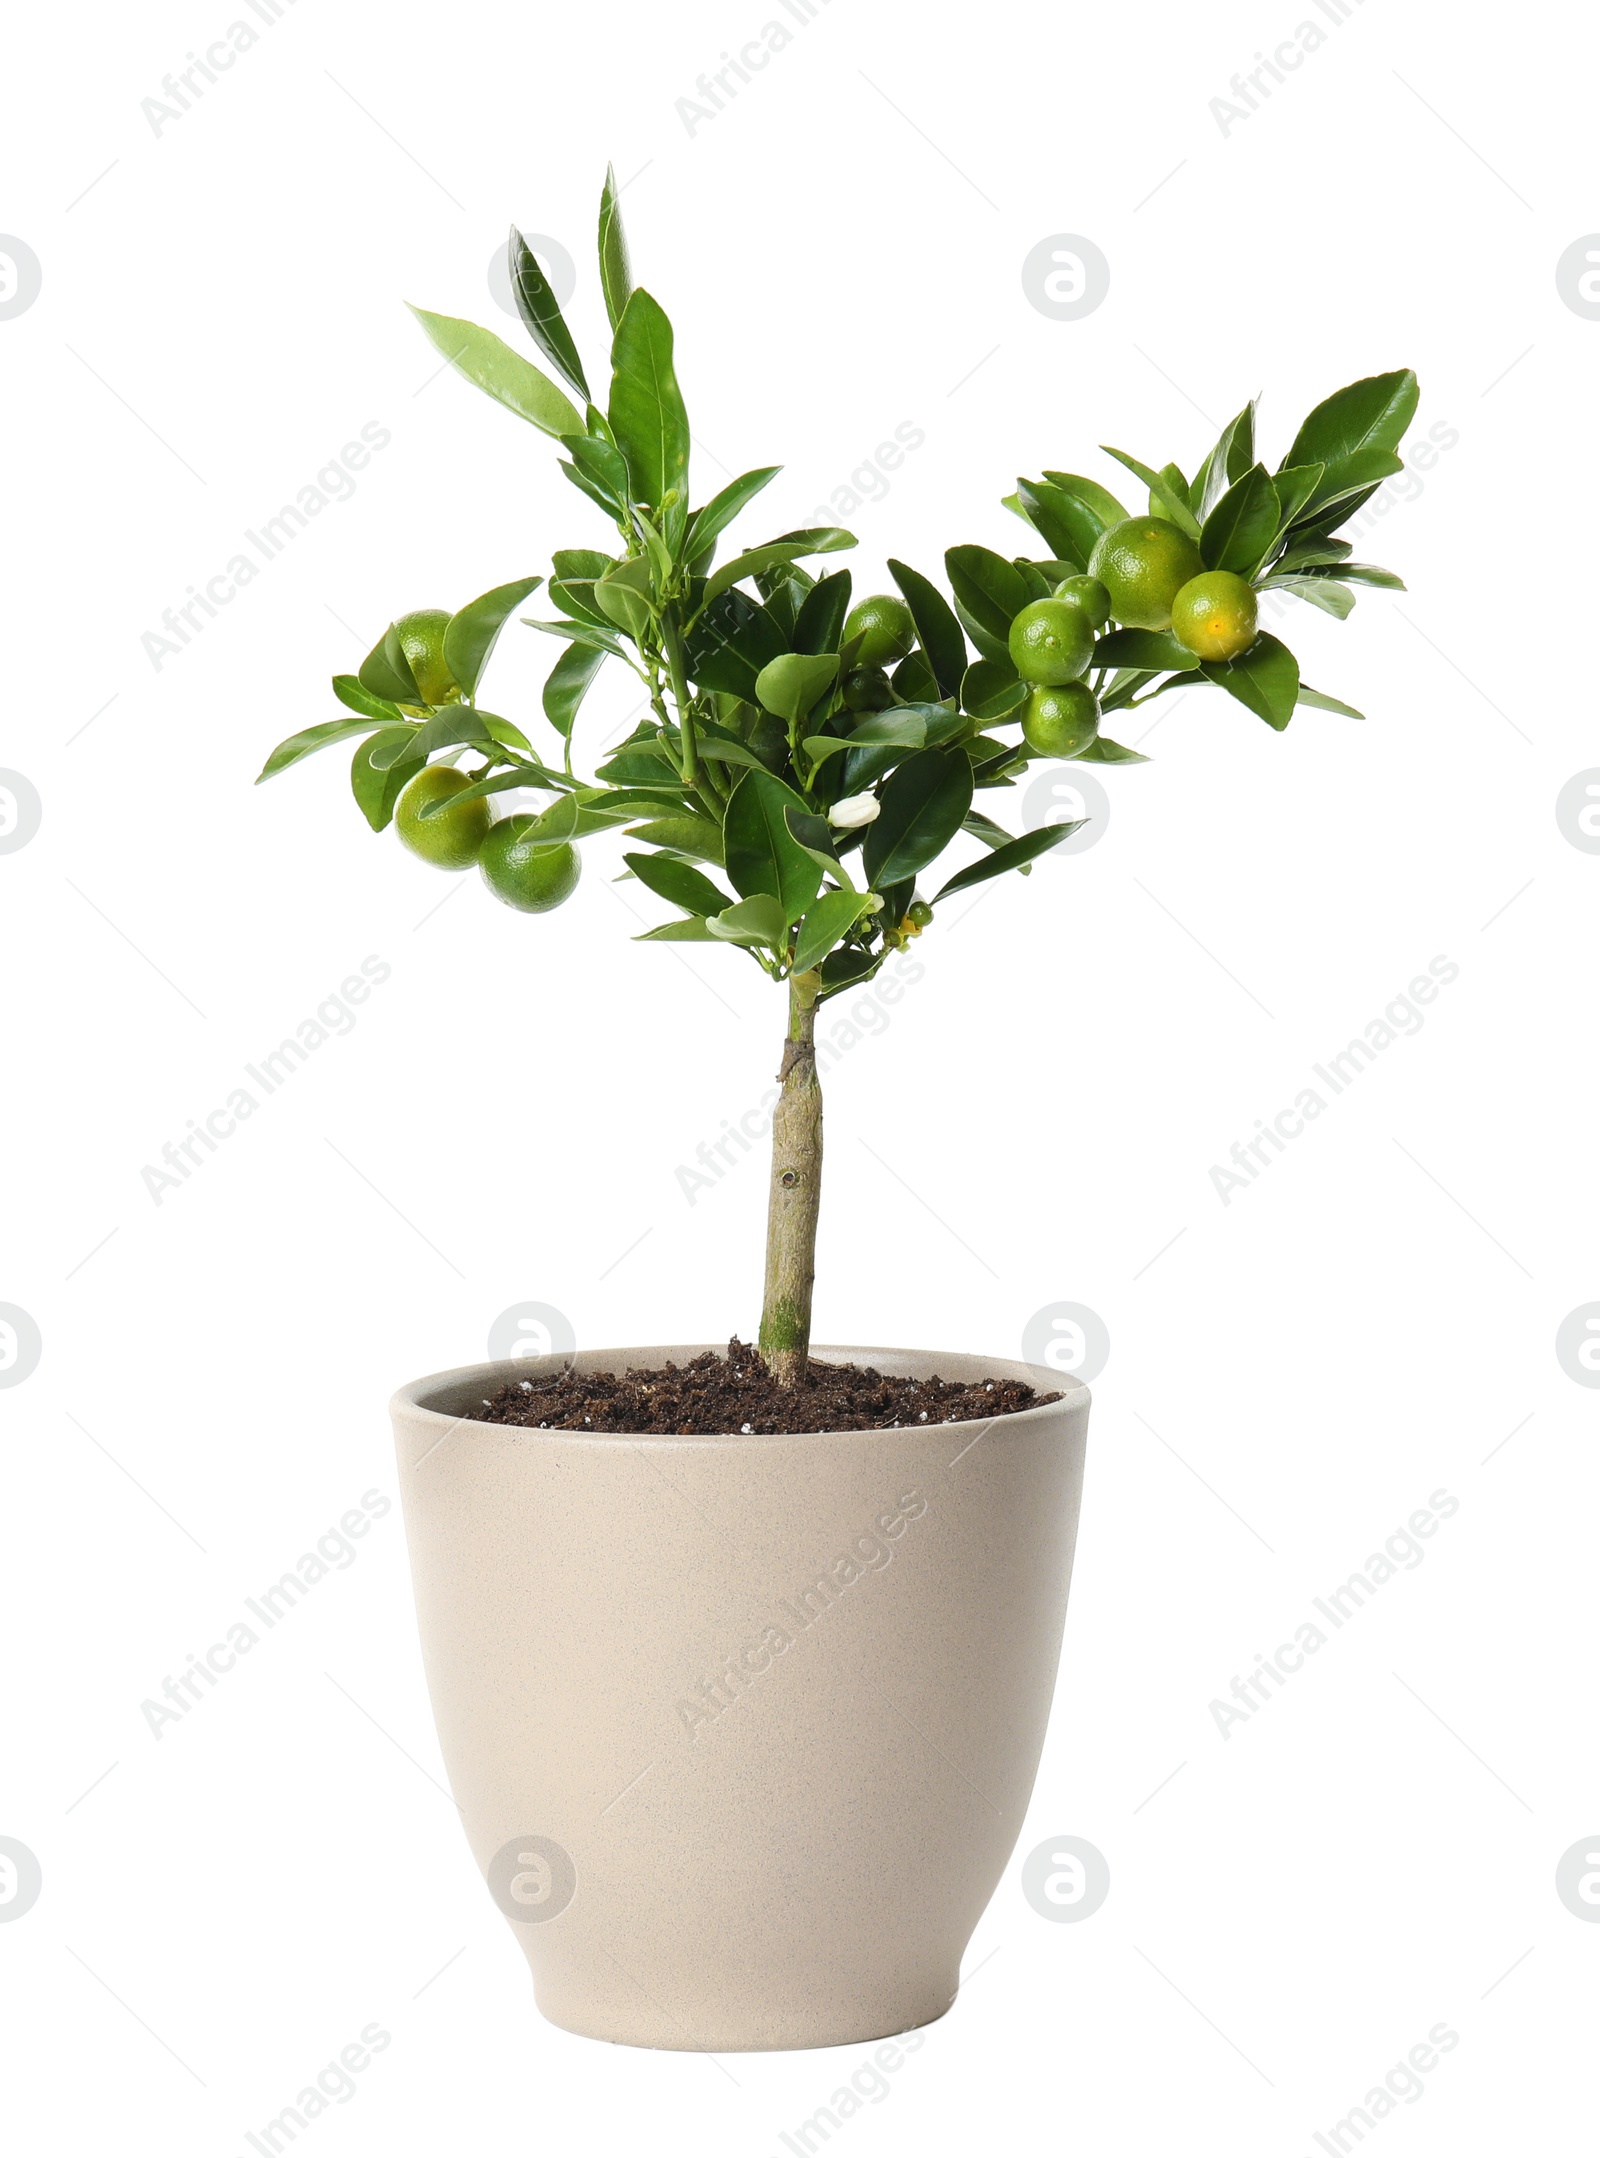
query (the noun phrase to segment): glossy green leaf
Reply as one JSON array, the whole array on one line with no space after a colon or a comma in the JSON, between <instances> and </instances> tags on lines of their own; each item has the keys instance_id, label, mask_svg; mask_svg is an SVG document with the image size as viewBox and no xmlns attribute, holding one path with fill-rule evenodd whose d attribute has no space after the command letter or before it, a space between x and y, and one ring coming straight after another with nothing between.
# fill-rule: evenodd
<instances>
[{"instance_id":1,"label":"glossy green leaf","mask_svg":"<svg viewBox=\"0 0 1600 2158\"><path fill-rule=\"evenodd\" d=\"M701 754L711 760L757 770L768 770L767 761L755 744L746 741L715 723L701 720L697 736Z\"/></svg>"},{"instance_id":2,"label":"glossy green leaf","mask_svg":"<svg viewBox=\"0 0 1600 2158\"><path fill-rule=\"evenodd\" d=\"M729 879L743 898L766 893L781 902L786 920L796 919L816 896L823 871L810 853L795 840L785 820L786 808L807 814L805 801L778 778L762 769L743 771L730 796L724 815L724 860Z\"/></svg>"},{"instance_id":3,"label":"glossy green leaf","mask_svg":"<svg viewBox=\"0 0 1600 2158\"><path fill-rule=\"evenodd\" d=\"M546 620L524 617L521 622L542 632L575 644L587 646L620 658L627 658L626 649L616 631L579 620Z\"/></svg>"},{"instance_id":4,"label":"glossy green leaf","mask_svg":"<svg viewBox=\"0 0 1600 2158\"><path fill-rule=\"evenodd\" d=\"M1104 450L1142 480L1153 495L1161 501L1169 518L1192 537L1199 538L1200 526L1185 496L1180 496L1161 474L1129 455L1108 445L1100 445Z\"/></svg>"},{"instance_id":5,"label":"glossy green leaf","mask_svg":"<svg viewBox=\"0 0 1600 2158\"><path fill-rule=\"evenodd\" d=\"M1170 461L1160 469L1160 476L1168 493L1178 498L1187 506L1194 509L1189 483L1179 467ZM1165 515L1162 497L1151 496L1149 504L1151 514Z\"/></svg>"},{"instance_id":6,"label":"glossy green leaf","mask_svg":"<svg viewBox=\"0 0 1600 2158\"><path fill-rule=\"evenodd\" d=\"M633 288L630 260L620 212L613 167L608 164L599 213L598 246L600 277L609 322L613 332L619 326Z\"/></svg>"},{"instance_id":7,"label":"glossy green leaf","mask_svg":"<svg viewBox=\"0 0 1600 2158\"><path fill-rule=\"evenodd\" d=\"M1015 499L1021 512L1054 556L1070 562L1074 572L1082 570L1101 528L1097 515L1079 500L1048 482L1019 480Z\"/></svg>"},{"instance_id":8,"label":"glossy green leaf","mask_svg":"<svg viewBox=\"0 0 1600 2158\"><path fill-rule=\"evenodd\" d=\"M694 562L755 496L761 492L780 471L782 467L757 468L740 476L718 492L693 516L685 543L685 558Z\"/></svg>"},{"instance_id":9,"label":"glossy green leaf","mask_svg":"<svg viewBox=\"0 0 1600 2158\"><path fill-rule=\"evenodd\" d=\"M1355 604L1355 595L1342 583L1332 578L1289 575L1268 577L1263 584L1263 590L1282 590L1320 609L1341 620L1347 618Z\"/></svg>"},{"instance_id":10,"label":"glossy green leaf","mask_svg":"<svg viewBox=\"0 0 1600 2158\"><path fill-rule=\"evenodd\" d=\"M795 972L805 971L819 964L869 909L869 895L842 888L822 894L808 909L798 927L792 964Z\"/></svg>"},{"instance_id":11,"label":"glossy green leaf","mask_svg":"<svg viewBox=\"0 0 1600 2158\"><path fill-rule=\"evenodd\" d=\"M1141 753L1123 746L1102 735L1097 735L1094 741L1072 761L1111 764L1131 764L1151 761Z\"/></svg>"},{"instance_id":12,"label":"glossy green leaf","mask_svg":"<svg viewBox=\"0 0 1600 2158\"><path fill-rule=\"evenodd\" d=\"M543 583L542 577L536 576L514 581L488 591L452 615L444 633L443 650L444 663L468 697L474 696L488 658L503 628L515 608Z\"/></svg>"},{"instance_id":13,"label":"glossy green leaf","mask_svg":"<svg viewBox=\"0 0 1600 2158\"><path fill-rule=\"evenodd\" d=\"M1353 707L1329 695L1320 692L1301 681L1298 691L1298 703L1353 719L1364 720L1365 715Z\"/></svg>"},{"instance_id":14,"label":"glossy green leaf","mask_svg":"<svg viewBox=\"0 0 1600 2158\"><path fill-rule=\"evenodd\" d=\"M1203 662L1201 670L1206 678L1222 687L1273 728L1281 732L1291 720L1300 690L1298 664L1293 654L1276 638L1263 632L1242 656L1228 662Z\"/></svg>"},{"instance_id":15,"label":"glossy green leaf","mask_svg":"<svg viewBox=\"0 0 1600 2158\"><path fill-rule=\"evenodd\" d=\"M1028 697L1028 687L1012 672L1009 662L981 659L967 669L962 685L961 703L964 710L982 721L997 721L1021 709Z\"/></svg>"},{"instance_id":16,"label":"glossy green leaf","mask_svg":"<svg viewBox=\"0 0 1600 2158\"><path fill-rule=\"evenodd\" d=\"M555 789L558 785L557 777L536 766L519 766L488 773L464 789L427 805L420 812L420 821L428 821L448 808L454 808L462 803L528 787ZM564 788L572 784L563 779L558 784Z\"/></svg>"},{"instance_id":17,"label":"glossy green leaf","mask_svg":"<svg viewBox=\"0 0 1600 2158\"><path fill-rule=\"evenodd\" d=\"M776 898L764 893L751 896L707 919L707 927L713 937L734 943L762 945L777 952L783 948L786 937L787 921L784 908Z\"/></svg>"},{"instance_id":18,"label":"glossy green leaf","mask_svg":"<svg viewBox=\"0 0 1600 2158\"><path fill-rule=\"evenodd\" d=\"M1278 501L1280 531L1286 531L1311 500L1322 480L1325 468L1319 464L1282 469L1273 476L1273 488Z\"/></svg>"},{"instance_id":19,"label":"glossy green leaf","mask_svg":"<svg viewBox=\"0 0 1600 2158\"><path fill-rule=\"evenodd\" d=\"M400 729L389 730L395 755L413 754L428 758L444 749L467 745L483 751L493 751L495 744L481 715L464 705L446 708L419 725L403 739ZM388 745L375 751L372 762L381 770L390 752Z\"/></svg>"},{"instance_id":20,"label":"glossy green leaf","mask_svg":"<svg viewBox=\"0 0 1600 2158\"><path fill-rule=\"evenodd\" d=\"M1073 553L1086 556L1099 532L1125 520L1129 513L1117 498L1099 483L1087 477L1045 468L1043 479L1061 495L1090 513L1098 530L1094 530L1080 518L1077 527L1089 543L1083 547L1074 546Z\"/></svg>"},{"instance_id":21,"label":"glossy green leaf","mask_svg":"<svg viewBox=\"0 0 1600 2158\"><path fill-rule=\"evenodd\" d=\"M1314 499L1321 501L1337 495L1358 477L1376 477L1363 462L1373 452L1395 452L1414 415L1419 397L1417 378L1412 370L1404 369L1351 383L1317 406L1306 418L1283 462L1284 468L1320 462L1326 469Z\"/></svg>"},{"instance_id":22,"label":"glossy green leaf","mask_svg":"<svg viewBox=\"0 0 1600 2158\"><path fill-rule=\"evenodd\" d=\"M544 685L541 702L546 717L563 737L570 736L579 708L607 654L599 648L574 644L559 656Z\"/></svg>"},{"instance_id":23,"label":"glossy green leaf","mask_svg":"<svg viewBox=\"0 0 1600 2158\"><path fill-rule=\"evenodd\" d=\"M700 689L727 692L755 704L756 680L761 669L787 649L782 632L764 608L735 586L723 593L699 615L685 639L686 659L690 680Z\"/></svg>"},{"instance_id":24,"label":"glossy green leaf","mask_svg":"<svg viewBox=\"0 0 1600 2158\"><path fill-rule=\"evenodd\" d=\"M641 556L619 564L592 585L594 601L600 611L637 642L643 642L655 618L652 575L649 563Z\"/></svg>"},{"instance_id":25,"label":"glossy green leaf","mask_svg":"<svg viewBox=\"0 0 1600 2158\"><path fill-rule=\"evenodd\" d=\"M948 548L944 559L955 600L972 622L998 644L1000 650L988 656L998 660L1004 652L1012 620L1030 601L1029 587L1013 564L984 546L967 545Z\"/></svg>"},{"instance_id":26,"label":"glossy green leaf","mask_svg":"<svg viewBox=\"0 0 1600 2158\"><path fill-rule=\"evenodd\" d=\"M863 856L866 878L875 889L916 874L934 860L960 828L972 805L973 767L963 748L948 747L919 751L896 769L883 788L879 818L867 827Z\"/></svg>"},{"instance_id":27,"label":"glossy green leaf","mask_svg":"<svg viewBox=\"0 0 1600 2158\"><path fill-rule=\"evenodd\" d=\"M689 424L673 365L673 334L668 317L646 289L636 287L628 299L614 336L612 379L608 415L617 445L626 459L634 496L648 508L659 509L668 491L686 489L690 446Z\"/></svg>"},{"instance_id":28,"label":"glossy green leaf","mask_svg":"<svg viewBox=\"0 0 1600 2158\"><path fill-rule=\"evenodd\" d=\"M686 814L655 817L631 826L627 836L683 854L690 854L719 866L723 864L724 846L722 829L707 818Z\"/></svg>"},{"instance_id":29,"label":"glossy green leaf","mask_svg":"<svg viewBox=\"0 0 1600 2158\"><path fill-rule=\"evenodd\" d=\"M1226 492L1207 516L1200 535L1200 552L1207 569L1230 571L1249 579L1273 545L1280 528L1279 501L1273 482L1262 465L1251 466Z\"/></svg>"},{"instance_id":30,"label":"glossy green leaf","mask_svg":"<svg viewBox=\"0 0 1600 2158\"><path fill-rule=\"evenodd\" d=\"M1203 520L1232 483L1242 476L1254 461L1254 406L1253 402L1233 418L1223 430L1212 450L1202 464L1190 489L1191 504Z\"/></svg>"},{"instance_id":31,"label":"glossy green leaf","mask_svg":"<svg viewBox=\"0 0 1600 2158\"><path fill-rule=\"evenodd\" d=\"M331 685L338 700L354 713L386 722L397 722L404 717L397 702L374 694L362 684L356 676L344 674L333 676Z\"/></svg>"},{"instance_id":32,"label":"glossy green leaf","mask_svg":"<svg viewBox=\"0 0 1600 2158\"><path fill-rule=\"evenodd\" d=\"M825 527L792 532L732 559L715 571L707 583L703 604L711 602L728 587L747 578L752 578L781 564L792 564L804 556L839 551L856 545L855 536L841 528Z\"/></svg>"},{"instance_id":33,"label":"glossy green leaf","mask_svg":"<svg viewBox=\"0 0 1600 2158\"><path fill-rule=\"evenodd\" d=\"M1407 589L1402 579L1394 572L1374 565L1345 561L1338 566L1337 576L1342 580L1377 588L1403 591Z\"/></svg>"},{"instance_id":34,"label":"glossy green leaf","mask_svg":"<svg viewBox=\"0 0 1600 2158\"><path fill-rule=\"evenodd\" d=\"M421 706L423 699L391 623L360 665L357 684L376 702L407 706Z\"/></svg>"},{"instance_id":35,"label":"glossy green leaf","mask_svg":"<svg viewBox=\"0 0 1600 2158\"><path fill-rule=\"evenodd\" d=\"M947 601L927 579L902 563L890 558L887 565L905 599L916 627L919 640L939 695L957 697L967 662L965 642L959 625Z\"/></svg>"},{"instance_id":36,"label":"glossy green leaf","mask_svg":"<svg viewBox=\"0 0 1600 2158\"><path fill-rule=\"evenodd\" d=\"M548 588L548 597L565 615L614 634L615 626L599 606L594 592L598 577L584 578L553 578ZM606 565L607 571L617 566L609 561Z\"/></svg>"},{"instance_id":37,"label":"glossy green leaf","mask_svg":"<svg viewBox=\"0 0 1600 2158\"><path fill-rule=\"evenodd\" d=\"M623 858L640 882L653 892L689 914L703 917L720 913L733 902L707 877L689 864L661 854L627 853Z\"/></svg>"},{"instance_id":38,"label":"glossy green leaf","mask_svg":"<svg viewBox=\"0 0 1600 2158\"><path fill-rule=\"evenodd\" d=\"M1195 665L1194 655L1169 632L1121 627L1101 637L1095 645L1091 664L1096 667L1130 668L1151 674L1171 669L1188 670Z\"/></svg>"},{"instance_id":39,"label":"glossy green leaf","mask_svg":"<svg viewBox=\"0 0 1600 2158\"><path fill-rule=\"evenodd\" d=\"M1086 819L1045 825L1008 841L948 881L936 894L935 903L1028 864L1079 829Z\"/></svg>"},{"instance_id":40,"label":"glossy green leaf","mask_svg":"<svg viewBox=\"0 0 1600 2158\"><path fill-rule=\"evenodd\" d=\"M370 716L361 718L339 719L313 725L280 742L270 754L257 778L257 785L328 745L361 734L371 734L386 723Z\"/></svg>"},{"instance_id":41,"label":"glossy green leaf","mask_svg":"<svg viewBox=\"0 0 1600 2158\"><path fill-rule=\"evenodd\" d=\"M591 499L599 500L613 516L620 517L629 499L629 475L623 454L610 443L587 435L571 434L561 438L562 444L583 476L590 482Z\"/></svg>"},{"instance_id":42,"label":"glossy green leaf","mask_svg":"<svg viewBox=\"0 0 1600 2158\"><path fill-rule=\"evenodd\" d=\"M786 653L768 662L756 679L756 695L761 706L793 724L797 723L829 688L838 673L837 654L809 655Z\"/></svg>"},{"instance_id":43,"label":"glossy green leaf","mask_svg":"<svg viewBox=\"0 0 1600 2158\"><path fill-rule=\"evenodd\" d=\"M588 402L591 396L579 354L562 316L559 304L534 254L515 225L510 226L508 253L512 288L519 315L532 338L563 377Z\"/></svg>"},{"instance_id":44,"label":"glossy green leaf","mask_svg":"<svg viewBox=\"0 0 1600 2158\"><path fill-rule=\"evenodd\" d=\"M791 635L791 646L796 652L815 655L838 652L850 601L852 582L849 570L841 570L819 580L805 596L799 608Z\"/></svg>"},{"instance_id":45,"label":"glossy green leaf","mask_svg":"<svg viewBox=\"0 0 1600 2158\"><path fill-rule=\"evenodd\" d=\"M635 937L632 941L685 941L714 943L724 941L715 936L704 918L680 918L666 923Z\"/></svg>"},{"instance_id":46,"label":"glossy green leaf","mask_svg":"<svg viewBox=\"0 0 1600 2158\"><path fill-rule=\"evenodd\" d=\"M412 307L412 311L434 345L463 376L513 412L555 438L582 431L581 416L558 386L493 333L466 321Z\"/></svg>"},{"instance_id":47,"label":"glossy green leaf","mask_svg":"<svg viewBox=\"0 0 1600 2158\"><path fill-rule=\"evenodd\" d=\"M406 749L416 730L408 725L377 733L356 747L351 766L351 792L372 830L381 832L391 822L395 803L406 784L426 763L426 757L406 756ZM386 736L399 736L401 754L392 762L377 767L371 760L371 750L380 745L389 746Z\"/></svg>"}]
</instances>

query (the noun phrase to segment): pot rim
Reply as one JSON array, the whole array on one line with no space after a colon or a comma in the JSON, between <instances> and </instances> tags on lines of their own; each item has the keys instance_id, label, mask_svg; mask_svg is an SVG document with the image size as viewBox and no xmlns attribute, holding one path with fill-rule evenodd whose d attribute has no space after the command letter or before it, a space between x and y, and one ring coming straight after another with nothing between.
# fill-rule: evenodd
<instances>
[{"instance_id":1,"label":"pot rim","mask_svg":"<svg viewBox=\"0 0 1600 2158\"><path fill-rule=\"evenodd\" d=\"M1055 1392L1059 1398L990 1418L953 1419L942 1423L788 1433L700 1433L694 1434L599 1432L489 1423L433 1407L426 1398L468 1383L480 1384L589 1359L626 1358L685 1361L708 1351L725 1355L726 1343L553 1351L541 1356L486 1360L426 1375L398 1388L389 1402L392 1416L426 1420L446 1432L470 1425L483 1434L607 1445L655 1445L685 1447L712 1444L774 1445L819 1439L864 1440L919 1432L977 1430L988 1424L1031 1429L1037 1420L1066 1414L1090 1404L1090 1387L1040 1365L963 1351L939 1351L818 1343L811 1352L817 1357L881 1365L884 1359L916 1358L948 1363L954 1359L984 1365L984 1377L1018 1378L1041 1392ZM598 1360L590 1368L610 1368Z\"/></svg>"}]
</instances>

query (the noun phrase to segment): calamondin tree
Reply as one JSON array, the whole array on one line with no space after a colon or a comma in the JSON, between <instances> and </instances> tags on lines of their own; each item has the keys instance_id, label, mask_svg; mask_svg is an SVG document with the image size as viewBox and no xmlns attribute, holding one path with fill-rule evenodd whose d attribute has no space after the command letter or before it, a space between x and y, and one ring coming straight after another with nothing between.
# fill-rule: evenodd
<instances>
[{"instance_id":1,"label":"calamondin tree","mask_svg":"<svg viewBox=\"0 0 1600 2158\"><path fill-rule=\"evenodd\" d=\"M1014 556L977 544L945 550L945 583L891 560L896 592L852 600L850 573L824 564L855 541L835 526L798 530L746 547L726 535L780 468L753 469L696 504L690 481L690 432L666 313L633 279L611 176L598 219L600 279L612 335L602 402L534 254L513 229L509 265L522 324L557 380L482 327L415 309L423 330L463 376L559 443L562 471L606 527L605 545L555 549L546 575L516 577L458 609L403 614L334 690L346 713L292 736L270 754L263 780L330 744L357 737L350 782L366 821L442 869L477 868L494 897L530 914L558 907L576 888L585 844L618 833L622 870L674 911L643 940L728 944L787 989L788 1019L774 1124L761 1350L781 1382L800 1378L808 1351L822 1152L822 1105L813 1044L818 1009L929 929L939 903L1031 863L1077 828L1064 823L1015 834L976 803L1002 794L1039 758L1118 766L1145 761L1101 731L1107 722L1175 689L1212 684L1280 732L1301 706L1361 717L1303 682L1289 646L1259 627L1260 594L1281 591L1343 618L1361 584L1400 588L1392 572L1355 562L1337 530L1393 472L1419 393L1409 370L1370 377L1340 390L1310 413L1275 471L1258 458L1253 405L1234 417L1193 474L1109 451L1139 484L1132 510L1096 480L1048 468L1004 498L1029 535ZM525 621L561 646L542 691L543 737L482 706L478 690L501 629L531 602ZM608 662L634 673L650 715L585 778L573 745L586 692ZM494 816L496 795L529 788L550 797L539 812ZM970 860L935 871L948 849L964 845Z\"/></svg>"}]
</instances>

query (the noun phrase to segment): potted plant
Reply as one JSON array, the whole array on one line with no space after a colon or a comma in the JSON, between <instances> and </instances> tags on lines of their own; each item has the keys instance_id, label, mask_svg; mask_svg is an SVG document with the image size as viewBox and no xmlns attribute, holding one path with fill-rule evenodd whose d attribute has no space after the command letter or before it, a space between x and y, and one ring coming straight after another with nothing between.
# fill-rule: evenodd
<instances>
[{"instance_id":1,"label":"potted plant","mask_svg":"<svg viewBox=\"0 0 1600 2158\"><path fill-rule=\"evenodd\" d=\"M756 1348L642 1347L465 1367L403 1387L392 1405L425 1659L445 1757L476 1859L529 1956L541 2008L568 2029L643 2045L716 2049L830 2044L907 2030L949 2007L964 1946L1010 1855L1032 1788L1056 1672L1077 1515L1089 1394L1041 1368L946 1352L811 1348L812 1280L823 1162L816 1015L928 931L945 901L1032 863L1077 826L1010 832L974 803L1004 793L1035 758L1138 764L1102 727L1175 688L1212 683L1279 731L1302 705L1360 717L1302 682L1292 651L1259 623L1263 595L1290 595L1344 617L1358 585L1399 586L1334 535L1391 472L1418 395L1409 370L1357 381L1315 408L1273 472L1257 456L1253 405L1234 417L1192 475L1111 451L1140 487L1131 510L1096 480L1048 469L1005 499L1030 534L1013 557L976 544L945 552L947 588L894 561L895 593L853 601L849 571L805 568L854 544L831 526L717 554L776 468L754 469L697 504L669 319L632 273L609 174L599 218L599 273L613 339L603 407L538 262L514 229L509 266L523 325L556 378L473 324L417 310L424 331L461 374L561 445L561 470L611 530L458 608L402 615L334 691L346 711L275 748L261 778L356 737L351 786L368 823L444 870L476 868L494 898L533 915L559 907L578 883L582 849L621 836L621 869L673 911L644 940L727 944L781 986L788 1007L775 1112L764 1289ZM543 585L532 627L558 641L538 743L479 696L496 638ZM608 662L637 676L649 713L585 778L573 747L586 692ZM496 796L527 789L544 805L496 817ZM963 841L970 859L935 880L934 863Z\"/></svg>"}]
</instances>

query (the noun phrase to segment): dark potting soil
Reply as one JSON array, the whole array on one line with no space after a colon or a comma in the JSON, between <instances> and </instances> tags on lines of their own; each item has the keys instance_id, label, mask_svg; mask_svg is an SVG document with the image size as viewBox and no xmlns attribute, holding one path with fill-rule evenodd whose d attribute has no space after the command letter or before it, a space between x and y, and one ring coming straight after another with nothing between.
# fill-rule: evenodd
<instances>
[{"instance_id":1,"label":"dark potting soil","mask_svg":"<svg viewBox=\"0 0 1600 2158\"><path fill-rule=\"evenodd\" d=\"M1059 1393L1041 1395L1024 1383L1003 1379L970 1383L888 1377L871 1368L811 1361L805 1378L793 1388L779 1387L757 1351L732 1339L725 1356L708 1350L685 1365L615 1374L563 1370L555 1374L509 1381L491 1398L465 1412L473 1420L519 1427L647 1435L805 1434L830 1431L884 1429L993 1418L1059 1399Z\"/></svg>"}]
</instances>

